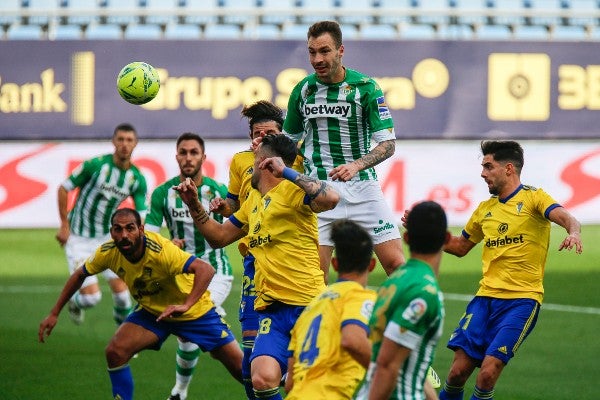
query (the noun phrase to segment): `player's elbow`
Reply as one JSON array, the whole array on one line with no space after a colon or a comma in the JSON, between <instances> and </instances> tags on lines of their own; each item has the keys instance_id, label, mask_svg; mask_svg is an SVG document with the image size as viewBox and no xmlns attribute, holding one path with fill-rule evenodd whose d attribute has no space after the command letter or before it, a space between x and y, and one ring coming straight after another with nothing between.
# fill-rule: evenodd
<instances>
[{"instance_id":1,"label":"player's elbow","mask_svg":"<svg viewBox=\"0 0 600 400\"><path fill-rule=\"evenodd\" d=\"M224 247L229 244L224 239L217 237L213 237L211 238L205 237L206 240L210 246L214 249L219 249Z\"/></svg>"},{"instance_id":2,"label":"player's elbow","mask_svg":"<svg viewBox=\"0 0 600 400\"><path fill-rule=\"evenodd\" d=\"M325 199L323 206L326 210L330 210L336 207L340 200L340 196L338 192L331 190L333 191L329 191L329 192Z\"/></svg>"}]
</instances>

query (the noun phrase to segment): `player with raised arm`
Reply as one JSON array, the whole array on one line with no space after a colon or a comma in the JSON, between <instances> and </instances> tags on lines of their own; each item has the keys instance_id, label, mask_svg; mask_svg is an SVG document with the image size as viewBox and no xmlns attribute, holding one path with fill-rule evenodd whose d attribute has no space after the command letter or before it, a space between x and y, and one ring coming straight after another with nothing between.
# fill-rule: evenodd
<instances>
[{"instance_id":1,"label":"player with raised arm","mask_svg":"<svg viewBox=\"0 0 600 400\"><path fill-rule=\"evenodd\" d=\"M463 400L465 383L476 368L480 367L471 400L493 400L495 386L503 370L535 326L544 294L543 278L550 237L551 221L566 229L568 235L559 246L559 250L574 248L577 253L582 253L581 228L579 221L541 189L522 184L520 177L524 162L524 153L520 144L514 141L481 141L481 151L483 156L481 176L487 184L491 198L479 204L459 236L453 236L444 249L448 253L461 257L465 255L480 242L485 244L482 251L483 274L478 291L467 307L448 343L448 348L454 351L454 359L440 395L441 400Z\"/></svg>"},{"instance_id":2,"label":"player with raised arm","mask_svg":"<svg viewBox=\"0 0 600 400\"><path fill-rule=\"evenodd\" d=\"M247 247L255 259L255 284L256 298L254 306L259 316L259 327L251 358L251 371L254 394L259 399L281 399L279 387L282 376L287 371L287 349L293 324L303 309L325 286L319 262L316 213L333 208L339 200L339 195L326 183L299 173L291 168L297 154L295 142L283 135L265 135L256 150L251 182L253 189L238 211L222 224L212 220L197 198L194 185L188 180L177 188L190 210L196 225L214 247L223 247L248 235Z\"/></svg>"},{"instance_id":3,"label":"player with raised arm","mask_svg":"<svg viewBox=\"0 0 600 400\"><path fill-rule=\"evenodd\" d=\"M241 382L241 369L242 353L228 326L217 313L206 289L215 273L213 266L182 250L169 240L154 232L145 232L139 213L132 209L124 208L118 210L112 215L110 232L112 240L104 243L68 279L50 313L39 325L38 340L43 343L56 326L60 312L87 277L109 269L122 278L138 303L137 307L118 328L105 350L113 398L121 400L133 399L134 383L128 362L134 355L145 349L158 350L171 333L197 344L203 351L207 351L224 365L235 379ZM193 274L193 281L186 278L187 274Z\"/></svg>"},{"instance_id":4,"label":"player with raised arm","mask_svg":"<svg viewBox=\"0 0 600 400\"><path fill-rule=\"evenodd\" d=\"M194 226L189 210L172 188L187 178L191 178L198 189L199 198L207 208L213 199L225 197L227 188L213 179L202 174L202 166L206 157L204 141L198 134L187 132L179 136L176 142L176 158L180 171L179 175L168 180L156 188L152 193L150 208L145 224L146 231L159 232L162 225L165 220L172 241L182 249L196 256L211 265L216 270L208 288L212 300L215 305L217 313L222 316L226 315L222 305L232 290L233 277L231 265L224 249L212 249L200 232ZM178 338L178 346L176 358L176 382L170 393L169 400L186 400L188 388L200 355L200 348L194 343ZM221 222L223 216L216 214L212 217Z\"/></svg>"},{"instance_id":5,"label":"player with raised arm","mask_svg":"<svg viewBox=\"0 0 600 400\"><path fill-rule=\"evenodd\" d=\"M242 331L242 342L244 357L242 370L246 392L248 399L254 399L250 367L250 357L258 331L258 315L254 309L254 301L256 297L254 281L255 270L254 266L255 258L248 249L248 236L241 239L238 247L243 258L243 273L239 314ZM237 153L233 156L230 166L228 192L226 198L215 198L211 203L210 211L221 214L228 217L240 208L252 189L251 182L254 167L255 157L253 150L249 149ZM269 101L262 100L242 108L241 115L248 119L249 127L249 134L251 141L269 134L280 134L283 122L283 111ZM299 155L294 163L293 168L299 172L303 171L302 159Z\"/></svg>"},{"instance_id":6,"label":"player with raised arm","mask_svg":"<svg viewBox=\"0 0 600 400\"><path fill-rule=\"evenodd\" d=\"M395 216L384 198L374 167L394 154L396 140L393 121L381 89L373 79L357 71L345 67L342 62L344 51L341 28L336 21L320 21L310 27L307 34L309 60L315 72L302 80L295 86L290 96L283 131L299 143L301 155L305 158L305 173L314 178L325 180L340 193L341 199L337 207L318 216L321 267L327 277L334 244L330 240L331 223L340 218L350 218L368 231L373 240L377 257L388 275L405 262L398 225ZM377 143L372 149L372 141Z\"/></svg>"}]
</instances>

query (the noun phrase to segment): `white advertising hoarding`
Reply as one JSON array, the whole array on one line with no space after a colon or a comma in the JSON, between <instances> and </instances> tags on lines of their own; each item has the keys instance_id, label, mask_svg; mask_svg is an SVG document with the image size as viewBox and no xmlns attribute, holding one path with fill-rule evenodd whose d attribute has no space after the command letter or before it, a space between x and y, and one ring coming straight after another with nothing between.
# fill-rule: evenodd
<instances>
[{"instance_id":1,"label":"white advertising hoarding","mask_svg":"<svg viewBox=\"0 0 600 400\"><path fill-rule=\"evenodd\" d=\"M404 211L417 201L428 199L437 201L446 209L451 226L462 226L478 203L490 196L481 177L481 158L478 141L398 141L394 156L377 167L379 179L389 204L396 213L399 221ZM58 186L74 168L84 160L113 150L111 143L107 142L49 142L45 143L23 142L0 142L0 228L45 227L59 227L56 195ZM546 190L561 204L566 207L583 223L600 223L600 141L521 141L525 151L525 164L522 175L522 182ZM163 181L179 173L175 158L175 140L169 141L141 141L134 153L134 162L141 168L147 179L150 191ZM204 166L205 174L227 184L229 162L234 153L248 147L248 140L211 140L206 143L207 159Z\"/></svg>"}]
</instances>

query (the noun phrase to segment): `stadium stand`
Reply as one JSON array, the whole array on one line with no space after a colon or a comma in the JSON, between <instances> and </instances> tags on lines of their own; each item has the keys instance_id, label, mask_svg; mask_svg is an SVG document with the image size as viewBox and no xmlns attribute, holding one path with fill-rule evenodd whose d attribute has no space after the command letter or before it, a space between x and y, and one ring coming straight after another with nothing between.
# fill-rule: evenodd
<instances>
[{"instance_id":1,"label":"stadium stand","mask_svg":"<svg viewBox=\"0 0 600 400\"><path fill-rule=\"evenodd\" d=\"M0 38L6 40L27 38L40 40L97 39L220 39L306 39L306 29L313 21L331 18L341 22L346 39L365 39L406 40L423 39L466 40L548 40L583 41L598 40L600 29L600 0L0 0Z\"/></svg>"},{"instance_id":2,"label":"stadium stand","mask_svg":"<svg viewBox=\"0 0 600 400\"><path fill-rule=\"evenodd\" d=\"M195 40L200 39L201 35L201 30L199 26L194 24L182 24L174 23L172 24L168 24L165 28L164 34L164 38L170 40Z\"/></svg>"}]
</instances>

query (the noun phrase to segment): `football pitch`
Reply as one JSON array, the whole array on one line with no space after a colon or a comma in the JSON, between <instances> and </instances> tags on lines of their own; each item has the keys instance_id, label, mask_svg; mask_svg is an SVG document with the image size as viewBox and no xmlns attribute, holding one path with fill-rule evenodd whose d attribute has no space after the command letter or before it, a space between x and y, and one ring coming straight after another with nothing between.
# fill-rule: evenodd
<instances>
[{"instance_id":1,"label":"football pitch","mask_svg":"<svg viewBox=\"0 0 600 400\"><path fill-rule=\"evenodd\" d=\"M110 387L104 356L104 348L115 329L112 319L112 301L108 287L102 279L103 299L97 307L87 311L84 325L76 326L69 320L66 310L62 312L58 324L44 345L37 342L38 325L53 305L67 277L65 254L54 239L55 229L35 230L0 230L0 307L3 311L0 320L0 399L38 400L73 399L93 400L110 398ZM558 252L558 246L565 233L560 227L553 227L545 281L546 295L536 327L504 372L496 388L496 400L534 400L597 399L595 382L599 372L600 342L597 337L600 326L600 245L600 226L583 226L584 253ZM445 254L441 265L440 283L445 294L446 318L443 337L436 354L434 367L443 380L447 373L453 353L445 347L445 343L464 310L469 296L475 293L481 273L480 260L481 244L467 256L461 259ZM171 337L159 352L146 350L130 362L135 382L135 398L141 400L166 399L174 382L176 341ZM202 354L187 399L244 399L243 387L231 378L222 366L207 355ZM240 331L237 315L242 260L233 245L228 250L235 272L234 288L225 305L228 314L227 319L238 339ZM370 277L369 284L376 288L385 277L379 266ZM474 383L472 378L467 385L465 399L470 396Z\"/></svg>"}]
</instances>

